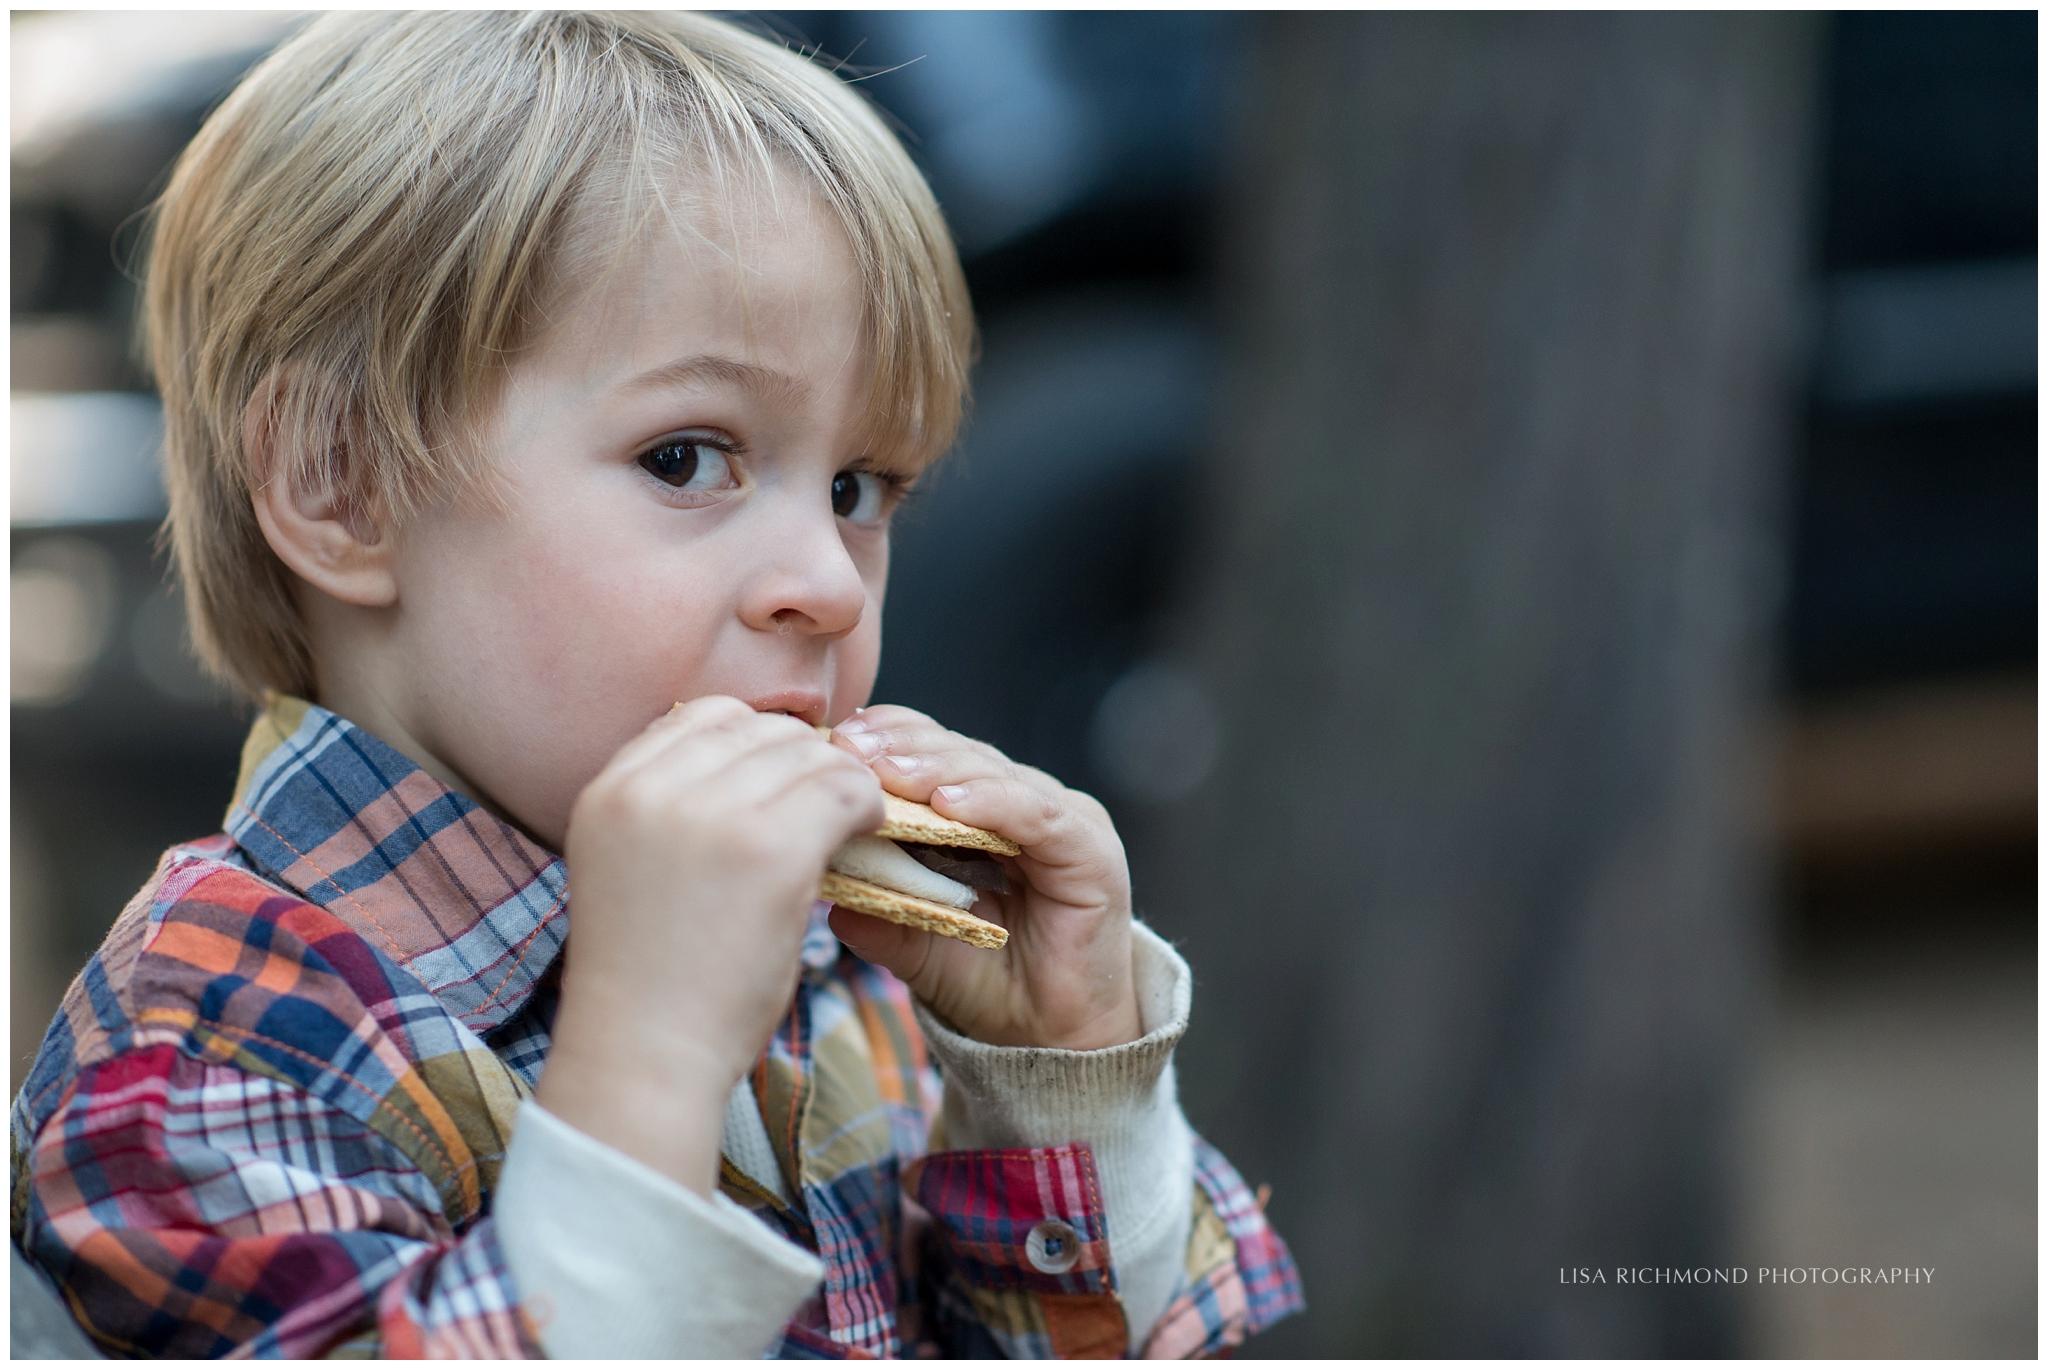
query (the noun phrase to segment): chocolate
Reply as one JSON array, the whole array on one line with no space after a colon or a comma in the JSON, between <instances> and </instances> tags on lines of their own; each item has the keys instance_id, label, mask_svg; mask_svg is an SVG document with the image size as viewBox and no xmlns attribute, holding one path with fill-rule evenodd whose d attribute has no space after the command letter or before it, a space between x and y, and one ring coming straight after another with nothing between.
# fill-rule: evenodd
<instances>
[{"instance_id":1,"label":"chocolate","mask_svg":"<svg viewBox=\"0 0 2048 1370\"><path fill-rule=\"evenodd\" d=\"M1007 895L1014 891L1000 862L990 853L969 848L949 847L900 841L896 844L927 869L973 888Z\"/></svg>"}]
</instances>

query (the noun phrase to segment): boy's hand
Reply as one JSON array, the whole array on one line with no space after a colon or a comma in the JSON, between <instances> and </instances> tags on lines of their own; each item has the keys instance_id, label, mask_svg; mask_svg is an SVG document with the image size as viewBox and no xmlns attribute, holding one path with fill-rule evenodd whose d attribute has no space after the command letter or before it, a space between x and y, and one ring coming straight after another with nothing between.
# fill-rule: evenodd
<instances>
[{"instance_id":1,"label":"boy's hand","mask_svg":"<svg viewBox=\"0 0 2048 1370\"><path fill-rule=\"evenodd\" d=\"M928 804L944 816L1003 834L1024 849L1010 865L1022 891L1008 896L983 893L974 912L1006 926L1011 938L1000 951L988 951L839 907L832 914L833 929L858 955L889 968L949 1022L971 1037L993 1044L1095 1049L1131 1042L1142 1034L1133 980L1129 877L1122 845L1101 803L1030 767L1016 764L988 745L949 732L922 714L897 706L876 706L838 724L834 742L866 760L889 792Z\"/></svg>"},{"instance_id":2,"label":"boy's hand","mask_svg":"<svg viewBox=\"0 0 2048 1370\"><path fill-rule=\"evenodd\" d=\"M799 969L798 953L827 857L841 842L882 822L881 792L868 769L794 718L755 712L737 699L712 695L680 706L624 746L577 798L565 841L574 912L563 997L537 1102L564 1121L705 1193L715 1184L726 1099L735 1083L749 1071L790 1003Z\"/></svg>"}]
</instances>

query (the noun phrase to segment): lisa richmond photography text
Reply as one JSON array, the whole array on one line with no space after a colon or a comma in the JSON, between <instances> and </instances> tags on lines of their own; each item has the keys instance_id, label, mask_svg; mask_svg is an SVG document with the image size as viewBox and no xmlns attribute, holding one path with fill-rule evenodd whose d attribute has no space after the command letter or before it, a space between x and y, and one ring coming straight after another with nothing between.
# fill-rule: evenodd
<instances>
[{"instance_id":1,"label":"lisa richmond photography text","mask_svg":"<svg viewBox=\"0 0 2048 1370\"><path fill-rule=\"evenodd\" d=\"M1649 1267L1598 1267L1560 1268L1560 1283L1567 1284L1827 1284L1932 1284L1935 1268L1871 1267L1827 1267L1745 1267L1684 1269Z\"/></svg>"}]
</instances>

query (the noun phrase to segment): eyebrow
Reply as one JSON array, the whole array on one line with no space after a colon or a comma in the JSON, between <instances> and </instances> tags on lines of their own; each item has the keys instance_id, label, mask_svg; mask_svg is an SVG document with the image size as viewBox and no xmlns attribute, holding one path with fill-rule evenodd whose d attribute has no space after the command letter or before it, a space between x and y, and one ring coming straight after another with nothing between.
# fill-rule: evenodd
<instances>
[{"instance_id":1,"label":"eyebrow","mask_svg":"<svg viewBox=\"0 0 2048 1370\"><path fill-rule=\"evenodd\" d=\"M802 379L792 374L717 354L701 354L666 363L632 378L620 388L625 391L656 389L713 381L741 387L763 397L801 403L811 396L811 387Z\"/></svg>"}]
</instances>

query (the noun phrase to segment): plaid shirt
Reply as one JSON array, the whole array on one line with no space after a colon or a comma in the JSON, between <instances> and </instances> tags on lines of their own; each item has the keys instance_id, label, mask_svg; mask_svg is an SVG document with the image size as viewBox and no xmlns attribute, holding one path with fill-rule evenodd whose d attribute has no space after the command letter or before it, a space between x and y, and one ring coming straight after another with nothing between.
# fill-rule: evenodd
<instances>
[{"instance_id":1,"label":"plaid shirt","mask_svg":"<svg viewBox=\"0 0 2048 1370\"><path fill-rule=\"evenodd\" d=\"M540 1354L495 1235L491 1199L519 1101L531 1094L547 1054L569 908L563 863L364 732L314 705L278 698L252 728L225 834L170 851L71 988L12 1113L13 1237L58 1283L83 1327L110 1353L166 1356L380 1354L508 1357ZM924 1153L939 1093L902 983L840 949L819 916L805 945L799 991L751 1081L793 1201L786 1203L726 1161L724 1191L827 1264L824 1283L784 1330L779 1355L1122 1355L1127 1336L1089 1147ZM1185 1281L1144 1348L1156 1357L1216 1353L1302 1306L1298 1279L1285 1248L1224 1158L1200 1142ZM1081 1237L1080 1258L1056 1275L1027 1259L1027 1234L1054 1219Z\"/></svg>"}]
</instances>

